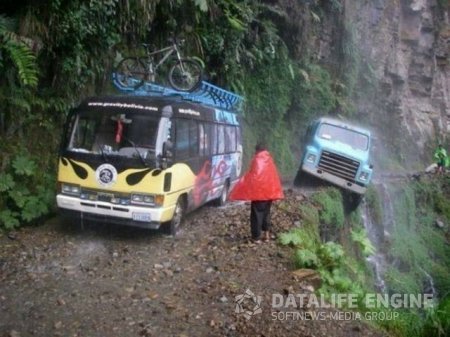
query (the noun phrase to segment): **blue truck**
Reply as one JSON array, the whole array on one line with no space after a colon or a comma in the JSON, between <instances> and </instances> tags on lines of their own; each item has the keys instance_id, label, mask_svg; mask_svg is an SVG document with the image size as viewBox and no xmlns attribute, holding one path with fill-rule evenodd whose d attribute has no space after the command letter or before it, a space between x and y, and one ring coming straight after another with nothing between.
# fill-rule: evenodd
<instances>
[{"instance_id":1,"label":"blue truck","mask_svg":"<svg viewBox=\"0 0 450 337\"><path fill-rule=\"evenodd\" d=\"M294 184L299 185L306 181L309 177L313 176L337 186L350 194L354 200L353 203L359 203L363 196L372 177L373 167L370 162L371 133L365 129L340 120L324 117L316 120L310 124L307 130L305 142L306 143L299 169Z\"/></svg>"}]
</instances>

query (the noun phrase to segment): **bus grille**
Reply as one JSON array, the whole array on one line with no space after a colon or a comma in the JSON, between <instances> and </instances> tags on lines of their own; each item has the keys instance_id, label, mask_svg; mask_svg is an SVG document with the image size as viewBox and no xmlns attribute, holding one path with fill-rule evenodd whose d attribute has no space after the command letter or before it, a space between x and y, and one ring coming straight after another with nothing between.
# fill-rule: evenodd
<instances>
[{"instance_id":1,"label":"bus grille","mask_svg":"<svg viewBox=\"0 0 450 337\"><path fill-rule=\"evenodd\" d=\"M323 151L318 165L320 169L327 172L344 179L350 181L355 181L356 176L359 166L359 162L337 154L326 151Z\"/></svg>"}]
</instances>

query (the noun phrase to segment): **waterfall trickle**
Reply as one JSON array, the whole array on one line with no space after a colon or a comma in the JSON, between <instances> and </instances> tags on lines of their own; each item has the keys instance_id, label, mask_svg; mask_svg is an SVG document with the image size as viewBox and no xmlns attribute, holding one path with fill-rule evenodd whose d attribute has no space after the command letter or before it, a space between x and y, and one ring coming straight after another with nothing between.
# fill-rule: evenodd
<instances>
[{"instance_id":1,"label":"waterfall trickle","mask_svg":"<svg viewBox=\"0 0 450 337\"><path fill-rule=\"evenodd\" d=\"M422 268L420 266L419 268L425 275L427 281L427 285L424 288L424 293L433 295L433 298L437 296L436 291L434 284L434 281L430 274Z\"/></svg>"},{"instance_id":2,"label":"waterfall trickle","mask_svg":"<svg viewBox=\"0 0 450 337\"><path fill-rule=\"evenodd\" d=\"M383 238L382 234L380 237L380 228L382 231L382 224L378 224L374 223L373 216L371 215L371 211L368 204L365 202L363 202L362 207L362 218L365 229L368 237L372 244L375 248L375 253L367 258L367 260L373 267L376 279L375 285L378 291L385 293L387 292L386 284L384 278L386 267L387 262L381 246L382 244Z\"/></svg>"},{"instance_id":3,"label":"waterfall trickle","mask_svg":"<svg viewBox=\"0 0 450 337\"><path fill-rule=\"evenodd\" d=\"M368 238L374 247L376 252L366 259L373 267L375 278L375 285L378 291L386 294L389 290L389 284L386 283L386 272L389 267L396 266L395 261L390 254L393 242L396 242L394 236L398 235L399 229L396 227L402 226L402 223L396 221L396 201L389 189L388 185L384 183L376 183L374 186L379 197L379 204L380 210L370 208L375 206L365 201L361 204L362 218L363 222ZM437 295L434 281L431 275L419 265L419 270L424 274L422 291L427 294L432 294L434 298Z\"/></svg>"}]
</instances>

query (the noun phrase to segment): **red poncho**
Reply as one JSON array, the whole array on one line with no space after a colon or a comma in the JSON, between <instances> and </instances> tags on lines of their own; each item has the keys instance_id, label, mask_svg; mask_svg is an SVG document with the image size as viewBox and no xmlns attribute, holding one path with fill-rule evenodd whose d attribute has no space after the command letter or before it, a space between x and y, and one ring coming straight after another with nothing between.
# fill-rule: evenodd
<instances>
[{"instance_id":1,"label":"red poncho","mask_svg":"<svg viewBox=\"0 0 450 337\"><path fill-rule=\"evenodd\" d=\"M231 200L253 200L257 201L276 200L284 198L283 192L278 173L275 165L268 151L264 150L257 153L252 160L250 170L240 179L231 192L229 198Z\"/></svg>"}]
</instances>

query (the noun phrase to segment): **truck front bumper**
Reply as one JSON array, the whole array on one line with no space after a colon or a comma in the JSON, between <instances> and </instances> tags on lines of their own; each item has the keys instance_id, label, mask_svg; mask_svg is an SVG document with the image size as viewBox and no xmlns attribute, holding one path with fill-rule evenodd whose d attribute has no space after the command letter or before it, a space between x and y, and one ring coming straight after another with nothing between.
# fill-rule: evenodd
<instances>
[{"instance_id":1,"label":"truck front bumper","mask_svg":"<svg viewBox=\"0 0 450 337\"><path fill-rule=\"evenodd\" d=\"M352 192L362 195L366 192L367 188L364 186L359 185L353 182L350 182L342 178L333 175L320 169L312 167L308 165L302 165L302 171L303 171L311 175L319 178L329 182L339 187Z\"/></svg>"}]
</instances>

